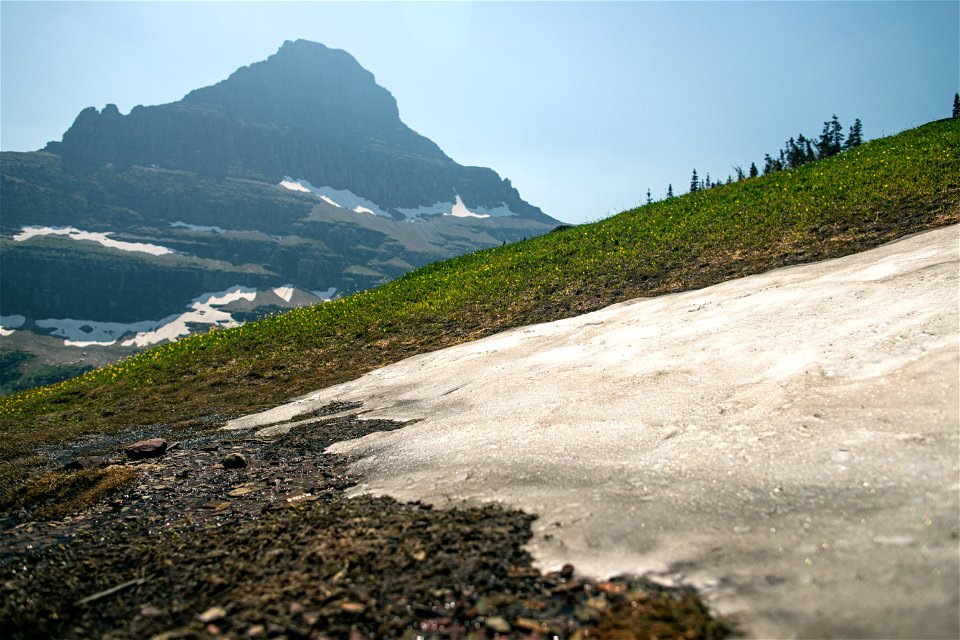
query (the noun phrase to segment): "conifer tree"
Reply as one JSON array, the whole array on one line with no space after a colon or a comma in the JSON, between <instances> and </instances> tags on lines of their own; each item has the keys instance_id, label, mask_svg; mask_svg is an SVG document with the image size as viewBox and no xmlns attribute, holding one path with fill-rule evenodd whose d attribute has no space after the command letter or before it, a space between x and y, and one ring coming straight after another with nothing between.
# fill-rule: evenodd
<instances>
[{"instance_id":1,"label":"conifer tree","mask_svg":"<svg viewBox=\"0 0 960 640\"><path fill-rule=\"evenodd\" d=\"M842 128L836 114L830 120L825 122L820 138L817 144L817 150L820 158L826 158L835 155L841 151L843 147L843 139Z\"/></svg>"},{"instance_id":2,"label":"conifer tree","mask_svg":"<svg viewBox=\"0 0 960 640\"><path fill-rule=\"evenodd\" d=\"M856 147L862 144L862 125L860 120L858 117L850 128L848 136L843 148L848 149Z\"/></svg>"},{"instance_id":3,"label":"conifer tree","mask_svg":"<svg viewBox=\"0 0 960 640\"><path fill-rule=\"evenodd\" d=\"M955 93L953 104L952 117L955 118L960 118L960 93Z\"/></svg>"},{"instance_id":4,"label":"conifer tree","mask_svg":"<svg viewBox=\"0 0 960 640\"><path fill-rule=\"evenodd\" d=\"M741 166L740 165L736 165L733 167L736 174L736 179L738 182L744 180L746 176Z\"/></svg>"},{"instance_id":5,"label":"conifer tree","mask_svg":"<svg viewBox=\"0 0 960 640\"><path fill-rule=\"evenodd\" d=\"M749 177L754 178L758 176L759 174L758 168L754 162L751 162L750 168L749 171Z\"/></svg>"},{"instance_id":6,"label":"conifer tree","mask_svg":"<svg viewBox=\"0 0 960 640\"><path fill-rule=\"evenodd\" d=\"M695 167L693 170L690 187L690 192L692 193L697 192L700 188L700 184L697 173Z\"/></svg>"},{"instance_id":7,"label":"conifer tree","mask_svg":"<svg viewBox=\"0 0 960 640\"><path fill-rule=\"evenodd\" d=\"M651 191L648 187L646 194L646 204L652 204L653 201Z\"/></svg>"},{"instance_id":8,"label":"conifer tree","mask_svg":"<svg viewBox=\"0 0 960 640\"><path fill-rule=\"evenodd\" d=\"M667 199L670 199L674 197L672 185L672 183L671 182L668 186L667 195Z\"/></svg>"}]
</instances>

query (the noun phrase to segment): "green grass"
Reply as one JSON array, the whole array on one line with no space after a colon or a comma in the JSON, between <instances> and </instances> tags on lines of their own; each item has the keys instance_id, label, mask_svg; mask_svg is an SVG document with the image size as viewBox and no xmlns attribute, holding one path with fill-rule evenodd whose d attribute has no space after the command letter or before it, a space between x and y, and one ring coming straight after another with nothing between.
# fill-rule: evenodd
<instances>
[{"instance_id":1,"label":"green grass","mask_svg":"<svg viewBox=\"0 0 960 640\"><path fill-rule=\"evenodd\" d=\"M487 335L518 325L567 317L630 298L696 288L780 266L839 256L869 248L909 233L960 221L960 120L934 122L809 165L640 207L595 223L429 265L381 287L313 308L301 309L229 330L217 330L162 346L62 383L0 399L0 461L28 455L37 445L67 441L88 433L111 432L138 425L165 424L172 428L209 423L281 403L290 397L356 377L367 371L405 357Z\"/></svg>"}]
</instances>

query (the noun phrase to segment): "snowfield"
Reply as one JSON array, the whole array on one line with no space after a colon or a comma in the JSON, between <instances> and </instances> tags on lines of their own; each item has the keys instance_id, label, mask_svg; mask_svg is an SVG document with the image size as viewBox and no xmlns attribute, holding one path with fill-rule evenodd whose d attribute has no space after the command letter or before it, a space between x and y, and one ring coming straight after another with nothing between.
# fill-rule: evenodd
<instances>
[{"instance_id":1,"label":"snowfield","mask_svg":"<svg viewBox=\"0 0 960 640\"><path fill-rule=\"evenodd\" d=\"M334 286L324 291L305 292L290 284L264 291L248 287L234 286L224 291L204 294L193 301L185 312L169 316L160 320L150 320L131 323L122 323L61 318L42 319L34 323L40 328L52 330L51 335L64 339L64 346L84 348L115 345L119 340L121 346L142 348L181 338L199 330L204 331L213 327L226 328L237 326L241 323L234 318L231 305L244 301L255 306L273 305L281 301L289 304L296 298L295 306L307 306L330 300L337 290ZM0 322L0 335L12 335L12 330L24 324L22 320L15 326Z\"/></svg>"},{"instance_id":2,"label":"snowfield","mask_svg":"<svg viewBox=\"0 0 960 640\"><path fill-rule=\"evenodd\" d=\"M158 245L143 243L118 241L111 238L112 232L103 233L84 231L70 227L59 228L47 227L24 227L20 233L13 236L13 241L20 242L46 235L60 235L78 241L93 241L105 247L128 252L139 252L159 256L174 253L172 249Z\"/></svg>"},{"instance_id":3,"label":"snowfield","mask_svg":"<svg viewBox=\"0 0 960 640\"><path fill-rule=\"evenodd\" d=\"M376 204L348 190L338 190L331 187L318 187L303 179L296 179L286 176L277 186L290 190L305 193L312 193L328 204L360 213L370 214L388 218L393 217ZM494 208L470 210L463 202L460 196L455 194L454 200L447 202L438 202L432 205L425 205L415 208L400 208L396 210L409 221L420 221L423 217L446 216L483 219L493 217L505 217L517 215L504 204Z\"/></svg>"},{"instance_id":4,"label":"snowfield","mask_svg":"<svg viewBox=\"0 0 960 640\"><path fill-rule=\"evenodd\" d=\"M956 226L913 236L858 255L770 272L694 291L623 303L577 318L512 330L486 339L412 358L264 412L232 421L226 428L283 431L294 416L335 401L362 401L361 417L417 421L399 430L334 445L329 451L348 455L363 481L353 490L445 506L497 502L539 515L529 548L543 570L570 562L581 572L599 577L630 571L697 586L720 613L736 613L747 634L758 637L958 637L960 467L958 374L960 370L958 232Z\"/></svg>"}]
</instances>

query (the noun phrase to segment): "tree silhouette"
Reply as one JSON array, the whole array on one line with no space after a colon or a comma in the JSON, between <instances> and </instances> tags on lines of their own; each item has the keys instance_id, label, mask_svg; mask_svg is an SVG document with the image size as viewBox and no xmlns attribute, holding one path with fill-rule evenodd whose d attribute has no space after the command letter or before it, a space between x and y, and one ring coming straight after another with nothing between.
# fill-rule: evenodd
<instances>
[{"instance_id":1,"label":"tree silhouette","mask_svg":"<svg viewBox=\"0 0 960 640\"><path fill-rule=\"evenodd\" d=\"M667 195L667 199L670 199L674 197L672 185L672 183L671 182L668 186Z\"/></svg>"},{"instance_id":2,"label":"tree silhouette","mask_svg":"<svg viewBox=\"0 0 960 640\"><path fill-rule=\"evenodd\" d=\"M836 114L830 120L825 122L819 141L817 143L818 156L821 158L826 158L840 153L843 147L843 137L842 128Z\"/></svg>"},{"instance_id":3,"label":"tree silhouette","mask_svg":"<svg viewBox=\"0 0 960 640\"><path fill-rule=\"evenodd\" d=\"M694 167L692 174L691 182L690 187L690 192L693 193L699 191L700 185L697 172Z\"/></svg>"},{"instance_id":4,"label":"tree silhouette","mask_svg":"<svg viewBox=\"0 0 960 640\"><path fill-rule=\"evenodd\" d=\"M758 168L754 162L751 162L750 168L749 171L749 177L754 178L758 176L759 174Z\"/></svg>"},{"instance_id":5,"label":"tree silhouette","mask_svg":"<svg viewBox=\"0 0 960 640\"><path fill-rule=\"evenodd\" d=\"M646 194L646 204L650 204L653 202L652 197L651 191L648 187Z\"/></svg>"},{"instance_id":6,"label":"tree silhouette","mask_svg":"<svg viewBox=\"0 0 960 640\"><path fill-rule=\"evenodd\" d=\"M846 141L844 144L844 149L848 149L856 147L862 144L862 125L860 120L858 117L850 128Z\"/></svg>"},{"instance_id":7,"label":"tree silhouette","mask_svg":"<svg viewBox=\"0 0 960 640\"><path fill-rule=\"evenodd\" d=\"M955 118L960 118L960 93L955 93L953 104L952 117Z\"/></svg>"}]
</instances>

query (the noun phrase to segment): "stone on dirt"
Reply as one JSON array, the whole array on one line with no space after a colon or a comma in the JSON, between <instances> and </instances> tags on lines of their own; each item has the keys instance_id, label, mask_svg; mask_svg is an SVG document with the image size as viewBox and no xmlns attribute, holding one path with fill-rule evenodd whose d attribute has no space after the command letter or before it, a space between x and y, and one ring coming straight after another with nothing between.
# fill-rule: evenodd
<instances>
[{"instance_id":1,"label":"stone on dirt","mask_svg":"<svg viewBox=\"0 0 960 640\"><path fill-rule=\"evenodd\" d=\"M221 462L224 468L230 469L245 468L248 464L244 454L234 452L226 455Z\"/></svg>"},{"instance_id":2,"label":"stone on dirt","mask_svg":"<svg viewBox=\"0 0 960 640\"><path fill-rule=\"evenodd\" d=\"M124 453L132 460L136 460L159 457L166 452L168 443L163 438L151 438L131 444L124 448Z\"/></svg>"},{"instance_id":3,"label":"stone on dirt","mask_svg":"<svg viewBox=\"0 0 960 640\"><path fill-rule=\"evenodd\" d=\"M67 471L76 471L81 470L102 468L108 466L110 462L109 458L102 456L80 456L63 466L63 469Z\"/></svg>"}]
</instances>

